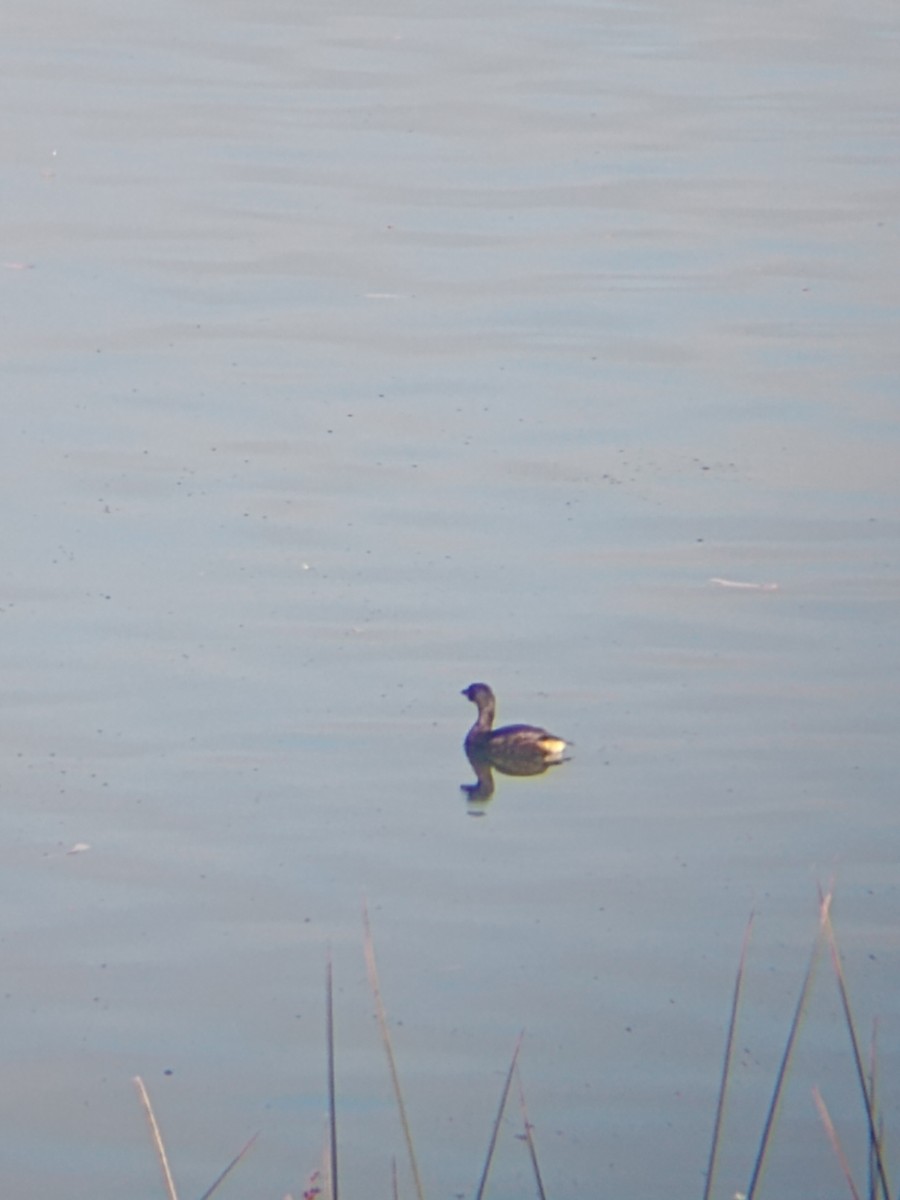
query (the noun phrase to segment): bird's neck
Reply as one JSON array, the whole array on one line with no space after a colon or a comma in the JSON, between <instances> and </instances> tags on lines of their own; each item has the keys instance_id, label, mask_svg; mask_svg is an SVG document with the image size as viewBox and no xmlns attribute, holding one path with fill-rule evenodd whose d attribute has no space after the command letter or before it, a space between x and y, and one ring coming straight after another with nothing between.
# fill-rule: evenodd
<instances>
[{"instance_id":1,"label":"bird's neck","mask_svg":"<svg viewBox=\"0 0 900 1200\"><path fill-rule=\"evenodd\" d=\"M493 700L484 700L478 709L478 717L474 727L483 732L490 731L493 725L495 714L495 705Z\"/></svg>"}]
</instances>

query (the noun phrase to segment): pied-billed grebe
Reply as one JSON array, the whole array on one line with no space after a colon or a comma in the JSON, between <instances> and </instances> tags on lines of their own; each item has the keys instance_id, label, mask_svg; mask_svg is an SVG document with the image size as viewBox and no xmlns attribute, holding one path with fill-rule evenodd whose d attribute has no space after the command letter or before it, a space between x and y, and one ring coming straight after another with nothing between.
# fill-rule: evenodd
<instances>
[{"instance_id":1,"label":"pied-billed grebe","mask_svg":"<svg viewBox=\"0 0 900 1200\"><path fill-rule=\"evenodd\" d=\"M465 745L468 755L512 762L516 759L538 761L546 765L561 762L568 745L567 741L542 728L523 724L510 725L493 730L496 702L491 687L483 683L472 683L462 693L478 708L478 718L466 736ZM531 773L526 771L513 771L509 773Z\"/></svg>"}]
</instances>

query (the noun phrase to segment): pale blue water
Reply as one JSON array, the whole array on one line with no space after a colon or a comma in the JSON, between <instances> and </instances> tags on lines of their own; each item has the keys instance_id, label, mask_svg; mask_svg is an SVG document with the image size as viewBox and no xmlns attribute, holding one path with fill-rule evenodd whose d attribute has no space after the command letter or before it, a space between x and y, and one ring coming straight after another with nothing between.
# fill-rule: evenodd
<instances>
[{"instance_id":1,"label":"pale blue water","mask_svg":"<svg viewBox=\"0 0 900 1200\"><path fill-rule=\"evenodd\" d=\"M403 1152L363 963L361 904L370 906L384 992L429 1195L472 1194L516 1035L525 1028L522 1077L550 1195L700 1193L734 970L749 909L758 912L720 1195L742 1190L815 923L817 884L837 883L836 916L861 1030L879 1015L885 1120L896 1125L898 827L896 786L898 523L896 8L883 4L802 10L604 5L393 6L372 12L281 4L64 6L13 5L4 42L3 285L6 382L0 437L4 513L2 789L4 1083L0 1097L10 1195L162 1195L131 1076L147 1079L183 1192L199 1195L254 1129L261 1143L220 1194L300 1194L319 1160L324 1130L324 960L334 950L344 1194L389 1194L390 1158ZM821 972L767 1180L784 1191L844 1194L809 1094L819 1084L859 1166L865 1135L830 978ZM495 686L502 719L540 722L577 743L573 761L537 779L505 779L477 818L458 788L472 778L460 744L474 712L458 691L477 678ZM514 1104L500 1142L489 1195L517 1197L534 1192Z\"/></svg>"}]
</instances>

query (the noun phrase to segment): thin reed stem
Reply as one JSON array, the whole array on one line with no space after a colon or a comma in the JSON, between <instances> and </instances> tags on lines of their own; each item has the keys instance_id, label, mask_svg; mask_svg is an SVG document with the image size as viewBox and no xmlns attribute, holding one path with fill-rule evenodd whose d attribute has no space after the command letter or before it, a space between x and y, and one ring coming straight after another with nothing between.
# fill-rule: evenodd
<instances>
[{"instance_id":1,"label":"thin reed stem","mask_svg":"<svg viewBox=\"0 0 900 1200\"><path fill-rule=\"evenodd\" d=\"M747 1200L753 1200L762 1172L788 1067L798 1032L808 993L811 985L819 955L825 925L831 901L830 891L820 902L820 922L792 1020L787 1041L778 1070L774 1087L750 1181L745 1194Z\"/></svg>"},{"instance_id":2,"label":"thin reed stem","mask_svg":"<svg viewBox=\"0 0 900 1200\"><path fill-rule=\"evenodd\" d=\"M726 1095L730 1076L737 1019L750 937L755 914L751 911L744 933L732 998L731 1010L727 1034L710 1151L706 1174L706 1181L703 1194L703 1200L709 1200L711 1195L724 1115Z\"/></svg>"},{"instance_id":3,"label":"thin reed stem","mask_svg":"<svg viewBox=\"0 0 900 1200\"><path fill-rule=\"evenodd\" d=\"M339 1200L338 1181L337 1131L336 1112L335 1061L335 1048L333 1006L333 967L331 950L329 946L326 964L326 1024L327 1070L329 1116L329 1144L330 1152L329 1175L331 1200Z\"/></svg>"},{"instance_id":4,"label":"thin reed stem","mask_svg":"<svg viewBox=\"0 0 900 1200\"><path fill-rule=\"evenodd\" d=\"M824 1100L818 1088L813 1088L813 1097L830 1143L834 1151L854 1200L862 1200L854 1183L847 1158Z\"/></svg>"},{"instance_id":5,"label":"thin reed stem","mask_svg":"<svg viewBox=\"0 0 900 1200\"><path fill-rule=\"evenodd\" d=\"M488 1177L501 1124L524 1035L522 1031L517 1039L493 1126L485 1163L476 1194L476 1200L482 1200Z\"/></svg>"},{"instance_id":6,"label":"thin reed stem","mask_svg":"<svg viewBox=\"0 0 900 1200\"><path fill-rule=\"evenodd\" d=\"M213 1183L201 1196L199 1200L208 1200L218 1188L219 1186L249 1151L258 1139L260 1133L255 1133L247 1142L216 1179Z\"/></svg>"},{"instance_id":7,"label":"thin reed stem","mask_svg":"<svg viewBox=\"0 0 900 1200\"><path fill-rule=\"evenodd\" d=\"M154 1144L161 1167L167 1194L170 1200L178 1200L177 1192L160 1131L147 1090L141 1077L137 1075L133 1080L138 1091L139 1096L149 1123Z\"/></svg>"},{"instance_id":8,"label":"thin reed stem","mask_svg":"<svg viewBox=\"0 0 900 1200\"><path fill-rule=\"evenodd\" d=\"M879 1138L873 1141L870 1130L868 1141L867 1184L867 1192L868 1200L877 1200L879 1190L879 1186L876 1166L875 1145L881 1142L881 1126L879 1120ZM877 1047L878 1021L876 1017L873 1021L869 1055L869 1090L874 1110L877 1114L877 1087L878 1083L877 1064Z\"/></svg>"},{"instance_id":9,"label":"thin reed stem","mask_svg":"<svg viewBox=\"0 0 900 1200\"><path fill-rule=\"evenodd\" d=\"M377 1018L388 1062L395 1099L397 1105L418 1200L424 1200L424 1192L415 1153L411 1131L402 1094L384 1006L382 999L367 906L363 905L364 940L365 954L370 985L375 1002Z\"/></svg>"},{"instance_id":10,"label":"thin reed stem","mask_svg":"<svg viewBox=\"0 0 900 1200\"><path fill-rule=\"evenodd\" d=\"M883 1158L880 1138L877 1130L873 1103L866 1080L865 1071L841 962L836 938L830 918L826 913L824 927L828 942L833 969L836 977L845 1020L851 1044L856 1072L861 1091L868 1124L869 1143L875 1158L876 1171L885 1199L890 1200L890 1190Z\"/></svg>"},{"instance_id":11,"label":"thin reed stem","mask_svg":"<svg viewBox=\"0 0 900 1200\"><path fill-rule=\"evenodd\" d=\"M546 1194L537 1158L535 1142L533 1136L533 1127L529 1119L525 1098L524 1088L521 1077L521 1073L517 1068L516 1073L525 1139L533 1169L539 1200L546 1200Z\"/></svg>"},{"instance_id":12,"label":"thin reed stem","mask_svg":"<svg viewBox=\"0 0 900 1200\"><path fill-rule=\"evenodd\" d=\"M870 1132L868 1140L868 1200L890 1200L882 1189L877 1167L877 1155L883 1151L884 1141L884 1125L883 1118L878 1110L877 1092L878 1088L878 1061L877 1057L879 1024L877 1016L873 1021L869 1057L869 1086L873 1115L876 1119L877 1135L873 1140Z\"/></svg>"}]
</instances>

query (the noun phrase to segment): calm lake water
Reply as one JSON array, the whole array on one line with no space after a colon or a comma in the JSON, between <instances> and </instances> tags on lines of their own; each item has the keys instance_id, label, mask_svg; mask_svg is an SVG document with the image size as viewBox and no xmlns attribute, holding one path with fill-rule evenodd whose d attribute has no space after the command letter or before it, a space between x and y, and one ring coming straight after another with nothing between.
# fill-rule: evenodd
<instances>
[{"instance_id":1,"label":"calm lake water","mask_svg":"<svg viewBox=\"0 0 900 1200\"><path fill-rule=\"evenodd\" d=\"M900 252L900 11L892 4L580 3L330 4L16 0L6 6L2 285L6 378L0 424L3 530L0 820L4 1190L8 1196L161 1197L162 1183L131 1077L146 1079L183 1195L200 1195L254 1130L260 1142L219 1194L299 1197L320 1161L326 1121L324 963L333 954L343 1195L388 1196L394 1154L404 1196L412 1194L363 956L362 905L370 910L384 998L428 1195L472 1195L516 1037L524 1029L521 1076L548 1193L557 1198L701 1194L733 980L747 917L757 911L717 1196L743 1190L817 922L817 886L829 886L861 1037L879 1018L881 1097L889 1131L900 1122L900 809L897 790L900 414L897 395ZM847 1195L810 1095L820 1087L856 1170L864 1163L865 1128L832 975L823 961L791 1073L767 1181L784 1195ZM467 806L462 738L475 713L459 689L482 678L497 690L501 721L536 721L576 742L573 760L536 779L502 778L489 804ZM513 1200L535 1193L515 1098L502 1128L488 1195Z\"/></svg>"}]
</instances>

